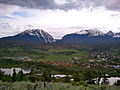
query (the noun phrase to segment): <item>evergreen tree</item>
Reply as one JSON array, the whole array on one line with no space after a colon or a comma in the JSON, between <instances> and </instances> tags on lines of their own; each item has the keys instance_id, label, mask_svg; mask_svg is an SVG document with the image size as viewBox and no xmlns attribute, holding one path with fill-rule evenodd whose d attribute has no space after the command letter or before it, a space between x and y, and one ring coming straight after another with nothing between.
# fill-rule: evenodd
<instances>
[{"instance_id":1,"label":"evergreen tree","mask_svg":"<svg viewBox=\"0 0 120 90\"><path fill-rule=\"evenodd\" d=\"M70 83L71 80L68 74L65 78L65 83Z\"/></svg>"},{"instance_id":2,"label":"evergreen tree","mask_svg":"<svg viewBox=\"0 0 120 90\"><path fill-rule=\"evenodd\" d=\"M36 81L36 77L34 75L30 75L29 78L30 82L35 82Z\"/></svg>"},{"instance_id":3,"label":"evergreen tree","mask_svg":"<svg viewBox=\"0 0 120 90\"><path fill-rule=\"evenodd\" d=\"M78 73L74 73L72 76L75 82L76 81L80 81L81 79L80 74Z\"/></svg>"},{"instance_id":4,"label":"evergreen tree","mask_svg":"<svg viewBox=\"0 0 120 90\"><path fill-rule=\"evenodd\" d=\"M17 80L16 76L17 76L15 69L13 69L12 81L15 82Z\"/></svg>"},{"instance_id":5,"label":"evergreen tree","mask_svg":"<svg viewBox=\"0 0 120 90\"><path fill-rule=\"evenodd\" d=\"M109 84L109 81L105 75L104 74L103 79L101 83L102 84Z\"/></svg>"},{"instance_id":6,"label":"evergreen tree","mask_svg":"<svg viewBox=\"0 0 120 90\"><path fill-rule=\"evenodd\" d=\"M0 69L0 79L1 81L4 75L4 71L3 73Z\"/></svg>"},{"instance_id":7,"label":"evergreen tree","mask_svg":"<svg viewBox=\"0 0 120 90\"><path fill-rule=\"evenodd\" d=\"M21 69L18 73L17 78L18 81L23 81L24 75L22 70Z\"/></svg>"},{"instance_id":8,"label":"evergreen tree","mask_svg":"<svg viewBox=\"0 0 120 90\"><path fill-rule=\"evenodd\" d=\"M43 73L42 78L43 76L43 81L47 81L50 82L51 80L51 76L50 71L49 73L46 69Z\"/></svg>"}]
</instances>

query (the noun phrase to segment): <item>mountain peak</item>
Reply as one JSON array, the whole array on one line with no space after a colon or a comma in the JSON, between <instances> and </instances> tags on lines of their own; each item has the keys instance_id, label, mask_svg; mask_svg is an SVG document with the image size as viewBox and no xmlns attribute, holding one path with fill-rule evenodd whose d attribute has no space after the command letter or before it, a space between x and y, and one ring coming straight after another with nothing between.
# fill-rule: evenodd
<instances>
[{"instance_id":1,"label":"mountain peak","mask_svg":"<svg viewBox=\"0 0 120 90\"><path fill-rule=\"evenodd\" d=\"M106 33L107 34L105 35L112 36L113 38L114 34L112 31L110 31Z\"/></svg>"},{"instance_id":2,"label":"mountain peak","mask_svg":"<svg viewBox=\"0 0 120 90\"><path fill-rule=\"evenodd\" d=\"M30 29L26 30L14 36L9 37L5 37L1 39L3 40L7 40L16 41L29 42L34 42L47 43L51 43L55 41L53 37L51 35L44 31L40 29Z\"/></svg>"},{"instance_id":3,"label":"mountain peak","mask_svg":"<svg viewBox=\"0 0 120 90\"><path fill-rule=\"evenodd\" d=\"M52 36L46 32L41 29L30 29L26 30L23 32L17 35L22 36L27 36L25 37L29 36L33 37L40 41L42 40L42 42L49 43L55 42L54 41L54 40Z\"/></svg>"},{"instance_id":4,"label":"mountain peak","mask_svg":"<svg viewBox=\"0 0 120 90\"><path fill-rule=\"evenodd\" d=\"M29 29L27 30L26 30L19 34L19 35L23 35L27 34L33 36L37 36L37 37L41 36L45 36L42 34L49 34L41 29Z\"/></svg>"},{"instance_id":5,"label":"mountain peak","mask_svg":"<svg viewBox=\"0 0 120 90\"><path fill-rule=\"evenodd\" d=\"M105 34L99 30L97 29L89 29L87 30L82 30L78 32L74 33L76 34L80 34L81 35L86 34L92 36L105 36Z\"/></svg>"},{"instance_id":6,"label":"mountain peak","mask_svg":"<svg viewBox=\"0 0 120 90\"><path fill-rule=\"evenodd\" d=\"M46 32L41 29L29 29L27 30L23 31L25 32L19 33L22 35L27 34L31 35L35 35L39 33Z\"/></svg>"}]
</instances>

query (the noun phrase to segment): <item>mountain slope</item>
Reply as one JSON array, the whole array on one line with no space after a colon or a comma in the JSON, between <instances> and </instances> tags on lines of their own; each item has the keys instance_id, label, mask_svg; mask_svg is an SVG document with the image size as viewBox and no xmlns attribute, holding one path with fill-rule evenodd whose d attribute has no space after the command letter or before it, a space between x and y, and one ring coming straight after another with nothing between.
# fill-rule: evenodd
<instances>
[{"instance_id":1,"label":"mountain slope","mask_svg":"<svg viewBox=\"0 0 120 90\"><path fill-rule=\"evenodd\" d=\"M74 33L76 34L80 34L81 35L86 34L92 36L105 36L105 34L97 29L91 29L87 30L82 30L78 32Z\"/></svg>"},{"instance_id":2,"label":"mountain slope","mask_svg":"<svg viewBox=\"0 0 120 90\"><path fill-rule=\"evenodd\" d=\"M116 38L120 38L120 33L117 33L112 37Z\"/></svg>"},{"instance_id":3,"label":"mountain slope","mask_svg":"<svg viewBox=\"0 0 120 90\"><path fill-rule=\"evenodd\" d=\"M112 34L109 33L107 34L105 34L100 31L96 29L89 29L87 30L82 30L78 32L72 34L68 34L64 36L61 40L57 41L57 43L59 43L64 44L62 43L71 44L98 44L109 43L116 42L120 42L120 38L118 38L119 36L119 34L116 34L117 38L116 38L114 34L112 37L110 36ZM109 36L108 34L110 34Z\"/></svg>"},{"instance_id":4,"label":"mountain slope","mask_svg":"<svg viewBox=\"0 0 120 90\"><path fill-rule=\"evenodd\" d=\"M30 29L28 30L27 30L21 33L14 36L6 37L0 39L0 40L4 40L17 41L30 42L37 42L46 43L50 43L54 42L54 38L49 34L46 32L42 30L36 29Z\"/></svg>"},{"instance_id":5,"label":"mountain slope","mask_svg":"<svg viewBox=\"0 0 120 90\"><path fill-rule=\"evenodd\" d=\"M112 37L115 35L112 31L111 31L110 31L105 34Z\"/></svg>"},{"instance_id":6,"label":"mountain slope","mask_svg":"<svg viewBox=\"0 0 120 90\"><path fill-rule=\"evenodd\" d=\"M99 44L109 43L120 42L120 33L114 33L111 31L110 31L107 33L106 34L97 29L94 29L82 30L78 32L70 34L65 35L61 40L58 40L55 42L55 40L51 35L46 32L42 30L36 29L29 29L25 31L18 34L14 36L6 37L0 39L0 40L13 41L22 42L20 41L25 42L33 42L48 43L54 43L54 42L59 44L84 44L88 45L88 44L92 45Z\"/></svg>"}]
</instances>

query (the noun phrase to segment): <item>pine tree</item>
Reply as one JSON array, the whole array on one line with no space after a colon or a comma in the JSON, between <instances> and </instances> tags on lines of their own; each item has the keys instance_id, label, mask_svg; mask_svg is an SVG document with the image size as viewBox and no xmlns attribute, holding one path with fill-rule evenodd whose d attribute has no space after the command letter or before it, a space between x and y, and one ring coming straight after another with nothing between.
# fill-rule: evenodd
<instances>
[{"instance_id":1,"label":"pine tree","mask_svg":"<svg viewBox=\"0 0 120 90\"><path fill-rule=\"evenodd\" d=\"M0 70L0 80L3 78L4 74L5 73Z\"/></svg>"},{"instance_id":2,"label":"pine tree","mask_svg":"<svg viewBox=\"0 0 120 90\"><path fill-rule=\"evenodd\" d=\"M17 75L15 69L13 69L12 81L15 82L16 81L16 77Z\"/></svg>"},{"instance_id":3,"label":"pine tree","mask_svg":"<svg viewBox=\"0 0 120 90\"><path fill-rule=\"evenodd\" d=\"M19 71L17 76L18 80L19 81L23 81L24 75L22 70L20 71Z\"/></svg>"}]
</instances>

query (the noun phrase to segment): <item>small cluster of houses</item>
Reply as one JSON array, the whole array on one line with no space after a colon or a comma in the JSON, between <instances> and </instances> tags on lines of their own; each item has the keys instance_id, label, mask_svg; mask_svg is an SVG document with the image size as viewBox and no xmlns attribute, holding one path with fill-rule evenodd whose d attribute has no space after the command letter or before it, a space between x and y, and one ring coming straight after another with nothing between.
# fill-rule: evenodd
<instances>
[{"instance_id":1,"label":"small cluster of houses","mask_svg":"<svg viewBox=\"0 0 120 90\"><path fill-rule=\"evenodd\" d=\"M113 54L113 53L109 51L107 52L91 52L90 55L91 60L92 59L105 60L109 60L113 59L120 58L120 57Z\"/></svg>"}]
</instances>

